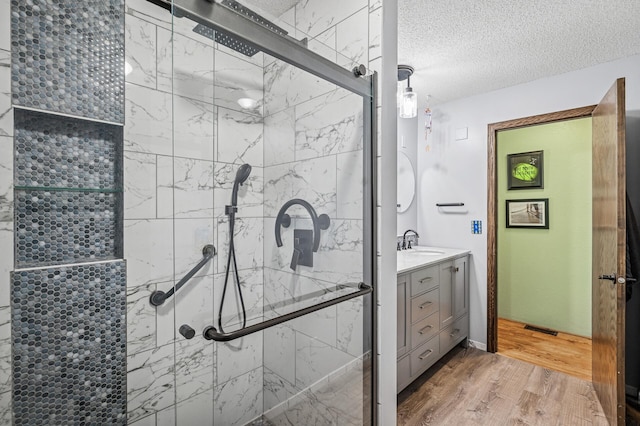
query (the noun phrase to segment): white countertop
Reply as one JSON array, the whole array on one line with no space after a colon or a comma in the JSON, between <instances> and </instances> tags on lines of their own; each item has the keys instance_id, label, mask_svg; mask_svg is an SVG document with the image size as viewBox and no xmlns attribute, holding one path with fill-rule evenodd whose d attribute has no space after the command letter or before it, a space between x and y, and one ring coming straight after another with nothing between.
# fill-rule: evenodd
<instances>
[{"instance_id":1,"label":"white countertop","mask_svg":"<svg viewBox=\"0 0 640 426\"><path fill-rule=\"evenodd\" d=\"M470 250L463 249L417 246L411 249L397 251L397 273L400 274L419 269L423 267L438 263L447 260L453 259L464 255L470 253Z\"/></svg>"}]
</instances>

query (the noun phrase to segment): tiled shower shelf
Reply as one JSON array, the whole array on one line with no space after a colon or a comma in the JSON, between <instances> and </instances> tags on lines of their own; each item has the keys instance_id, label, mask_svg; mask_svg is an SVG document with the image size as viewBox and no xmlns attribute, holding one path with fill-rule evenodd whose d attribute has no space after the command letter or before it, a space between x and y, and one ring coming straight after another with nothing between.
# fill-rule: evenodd
<instances>
[{"instance_id":1,"label":"tiled shower shelf","mask_svg":"<svg viewBox=\"0 0 640 426\"><path fill-rule=\"evenodd\" d=\"M122 193L86 191L19 190L15 190L15 217L16 267L21 268L37 266L76 263L83 261L110 260L122 257Z\"/></svg>"}]
</instances>

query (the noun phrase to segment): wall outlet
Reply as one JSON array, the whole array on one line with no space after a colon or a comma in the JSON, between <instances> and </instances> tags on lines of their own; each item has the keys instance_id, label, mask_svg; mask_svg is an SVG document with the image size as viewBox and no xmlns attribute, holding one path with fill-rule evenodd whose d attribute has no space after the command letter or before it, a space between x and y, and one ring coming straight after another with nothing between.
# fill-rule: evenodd
<instances>
[{"instance_id":1,"label":"wall outlet","mask_svg":"<svg viewBox=\"0 0 640 426\"><path fill-rule=\"evenodd\" d=\"M471 222L471 228L472 234L482 234L482 221L478 220L474 220L472 221Z\"/></svg>"}]
</instances>

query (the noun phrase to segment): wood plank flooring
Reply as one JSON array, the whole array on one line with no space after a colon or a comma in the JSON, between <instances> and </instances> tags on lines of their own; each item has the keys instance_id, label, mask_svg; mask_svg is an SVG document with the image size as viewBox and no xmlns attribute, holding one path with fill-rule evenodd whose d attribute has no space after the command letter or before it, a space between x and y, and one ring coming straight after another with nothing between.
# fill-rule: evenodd
<instances>
[{"instance_id":1,"label":"wood plank flooring","mask_svg":"<svg viewBox=\"0 0 640 426\"><path fill-rule=\"evenodd\" d=\"M510 357L549 369L561 372L588 381L592 380L592 350L591 339L560 332L554 336L535 331L523 329L525 324L502 318L498 318L498 354Z\"/></svg>"},{"instance_id":2,"label":"wood plank flooring","mask_svg":"<svg viewBox=\"0 0 640 426\"><path fill-rule=\"evenodd\" d=\"M545 425L608 425L590 382L507 357L470 348L456 347L413 383L398 395L398 425L436 425L441 426L452 425Z\"/></svg>"}]
</instances>

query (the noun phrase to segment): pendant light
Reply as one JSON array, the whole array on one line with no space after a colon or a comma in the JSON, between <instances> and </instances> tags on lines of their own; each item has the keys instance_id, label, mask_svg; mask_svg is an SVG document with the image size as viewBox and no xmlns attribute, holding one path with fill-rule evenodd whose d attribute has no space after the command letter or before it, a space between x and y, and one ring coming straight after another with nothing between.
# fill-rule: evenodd
<instances>
[{"instance_id":1,"label":"pendant light","mask_svg":"<svg viewBox=\"0 0 640 426\"><path fill-rule=\"evenodd\" d=\"M403 88L401 84L398 84L398 89L397 98L400 118L413 118L417 116L417 95L410 86L410 77L414 72L414 68L407 65L398 65L398 83L407 80L407 87Z\"/></svg>"}]
</instances>

